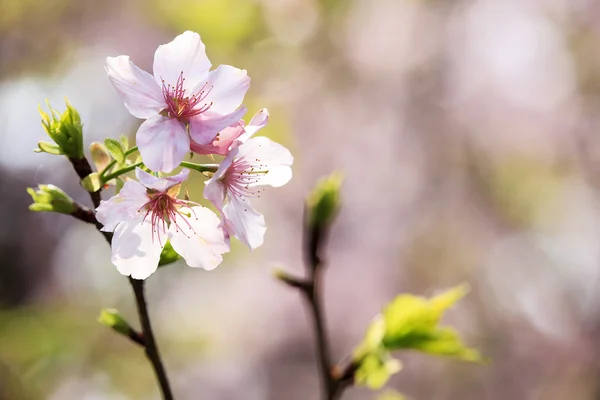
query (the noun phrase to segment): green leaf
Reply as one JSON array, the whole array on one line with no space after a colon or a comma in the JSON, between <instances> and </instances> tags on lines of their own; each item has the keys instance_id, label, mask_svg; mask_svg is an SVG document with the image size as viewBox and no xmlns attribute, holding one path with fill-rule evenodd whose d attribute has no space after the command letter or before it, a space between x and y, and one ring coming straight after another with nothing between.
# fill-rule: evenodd
<instances>
[{"instance_id":1,"label":"green leaf","mask_svg":"<svg viewBox=\"0 0 600 400\"><path fill-rule=\"evenodd\" d=\"M60 153L66 155L71 158L81 159L84 157L83 148L83 136L81 119L76 109L66 99L66 109L61 115L57 110L53 109L48 101L46 101L51 114L42 111L41 107L38 107L39 113L42 119L42 124L48 135L55 143L60 150Z\"/></svg>"},{"instance_id":2,"label":"green leaf","mask_svg":"<svg viewBox=\"0 0 600 400\"><path fill-rule=\"evenodd\" d=\"M33 150L38 153L43 152L50 154L57 155L62 155L64 154L60 147L56 144L44 141L39 141L38 144L38 149Z\"/></svg>"},{"instance_id":3,"label":"green leaf","mask_svg":"<svg viewBox=\"0 0 600 400\"><path fill-rule=\"evenodd\" d=\"M103 185L102 180L99 173L98 172L94 172L85 177L81 182L81 184L87 191L92 193L97 191L101 189Z\"/></svg>"},{"instance_id":4,"label":"green leaf","mask_svg":"<svg viewBox=\"0 0 600 400\"><path fill-rule=\"evenodd\" d=\"M369 354L363 357L355 374L355 382L360 385L366 386L372 389L378 389L382 387L386 384L390 377L401 369L401 363L390 356L389 352L382 350Z\"/></svg>"},{"instance_id":5,"label":"green leaf","mask_svg":"<svg viewBox=\"0 0 600 400\"><path fill-rule=\"evenodd\" d=\"M371 353L378 351L382 347L382 343L385 333L385 322L382 316L378 314L369 327L361 344L354 350L353 357L354 360L359 360Z\"/></svg>"},{"instance_id":6,"label":"green leaf","mask_svg":"<svg viewBox=\"0 0 600 400\"><path fill-rule=\"evenodd\" d=\"M439 326L440 320L446 310L467 294L469 288L464 285L449 290L430 299L404 294L398 296L388 304L380 315L376 316L368 328L363 340L356 348L353 354L353 361L358 367L355 377L356 382L374 389L382 386L388 380L391 375L399 370L399 363L391 357L391 351L398 350L412 349L435 355L450 356L461 360L481 363L485 361L478 351L465 347L456 331L448 327Z\"/></svg>"},{"instance_id":7,"label":"green leaf","mask_svg":"<svg viewBox=\"0 0 600 400\"><path fill-rule=\"evenodd\" d=\"M482 358L477 351L466 347L462 343L457 332L449 328L439 326L440 319L445 311L468 292L468 286L458 286L429 300L420 297L408 295L401 295L395 298L383 311L383 318L385 322L385 333L383 339L384 348L391 350L406 349L416 349L430 354L450 356L467 361L483 362Z\"/></svg>"},{"instance_id":8,"label":"green leaf","mask_svg":"<svg viewBox=\"0 0 600 400\"><path fill-rule=\"evenodd\" d=\"M125 152L120 142L116 140L111 138L107 138L104 142L106 147L112 156L117 162L119 164L124 164L125 160Z\"/></svg>"},{"instance_id":9,"label":"green leaf","mask_svg":"<svg viewBox=\"0 0 600 400\"><path fill-rule=\"evenodd\" d=\"M120 139L120 143L122 148L125 152L129 149L129 141L128 136L124 135L121 135Z\"/></svg>"},{"instance_id":10,"label":"green leaf","mask_svg":"<svg viewBox=\"0 0 600 400\"><path fill-rule=\"evenodd\" d=\"M162 251L160 256L159 267L162 267L175 262L176 261L182 257L175 251L170 243L170 241L167 241Z\"/></svg>"}]
</instances>

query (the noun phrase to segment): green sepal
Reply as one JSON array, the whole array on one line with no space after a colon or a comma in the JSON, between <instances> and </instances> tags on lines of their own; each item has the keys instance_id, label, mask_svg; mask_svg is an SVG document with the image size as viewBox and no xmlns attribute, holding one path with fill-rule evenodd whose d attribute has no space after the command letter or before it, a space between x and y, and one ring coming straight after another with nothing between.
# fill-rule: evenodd
<instances>
[{"instance_id":1,"label":"green sepal","mask_svg":"<svg viewBox=\"0 0 600 400\"><path fill-rule=\"evenodd\" d=\"M181 257L173 248L170 242L171 241L167 241L162 251L160 256L159 267L163 267L173 263L180 259Z\"/></svg>"},{"instance_id":2,"label":"green sepal","mask_svg":"<svg viewBox=\"0 0 600 400\"><path fill-rule=\"evenodd\" d=\"M87 191L92 193L97 191L101 189L103 187L103 183L99 173L97 172L93 172L84 178L81 182L82 187L87 190Z\"/></svg>"}]
</instances>

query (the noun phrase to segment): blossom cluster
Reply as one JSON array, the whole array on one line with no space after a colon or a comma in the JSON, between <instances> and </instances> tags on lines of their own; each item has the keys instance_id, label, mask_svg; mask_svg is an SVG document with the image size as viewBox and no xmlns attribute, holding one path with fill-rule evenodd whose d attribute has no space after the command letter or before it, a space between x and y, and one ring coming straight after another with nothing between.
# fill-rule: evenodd
<instances>
[{"instance_id":1,"label":"blossom cluster","mask_svg":"<svg viewBox=\"0 0 600 400\"><path fill-rule=\"evenodd\" d=\"M189 266L210 270L219 265L230 246L230 237L235 237L253 250L262 244L266 228L264 216L253 208L250 199L257 196L265 185L279 187L291 180L293 157L286 148L266 137L254 137L255 133L267 124L269 117L267 109L259 110L247 125L243 119L247 111L242 101L251 83L246 71L227 65L221 65L213 70L200 37L197 33L186 31L169 43L159 46L154 55L153 75L140 69L126 56L108 57L105 65L108 77L131 114L145 120L136 133L136 141L145 169L136 168L136 180L127 180L119 193L97 207L97 218L103 225L102 231L114 232L112 243L112 261L121 274L144 280L158 268L161 253L168 241ZM166 175L178 168L190 152L202 155L224 156L217 169L205 183L204 197L212 203L219 215L189 198L179 198L182 183L189 177L190 170L184 168L176 175Z\"/></svg>"}]
</instances>

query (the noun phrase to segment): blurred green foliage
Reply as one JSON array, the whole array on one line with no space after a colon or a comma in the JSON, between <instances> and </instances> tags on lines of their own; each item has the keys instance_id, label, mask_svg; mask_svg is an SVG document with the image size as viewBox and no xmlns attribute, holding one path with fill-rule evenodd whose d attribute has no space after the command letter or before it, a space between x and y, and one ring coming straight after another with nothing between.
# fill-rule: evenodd
<instances>
[{"instance_id":1,"label":"blurred green foliage","mask_svg":"<svg viewBox=\"0 0 600 400\"><path fill-rule=\"evenodd\" d=\"M384 308L382 314L378 315L368 328L362 343L355 350L353 356L354 361L358 366L356 377L357 383L375 389L382 387L394 373L400 370L400 364L391 357L390 351L411 349L434 355L448 356L461 360L475 362L484 362L483 358L476 350L465 347L456 331L450 328L439 326L440 321L445 311L465 295L468 291L468 286L458 286L428 300L417 296L403 294L398 296Z\"/></svg>"},{"instance_id":2,"label":"blurred green foliage","mask_svg":"<svg viewBox=\"0 0 600 400\"><path fill-rule=\"evenodd\" d=\"M192 30L200 33L203 40L211 52L216 51L229 51L239 46L261 28L261 16L257 3L245 0L206 0L202 1L190 0L153 0L153 7L149 8L157 24L165 25L177 32Z\"/></svg>"}]
</instances>

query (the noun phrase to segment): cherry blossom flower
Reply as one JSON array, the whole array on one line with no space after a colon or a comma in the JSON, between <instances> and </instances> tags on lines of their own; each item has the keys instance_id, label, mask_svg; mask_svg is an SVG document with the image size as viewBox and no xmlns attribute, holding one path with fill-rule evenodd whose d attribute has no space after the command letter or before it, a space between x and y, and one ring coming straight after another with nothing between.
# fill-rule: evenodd
<instances>
[{"instance_id":1,"label":"cherry blossom flower","mask_svg":"<svg viewBox=\"0 0 600 400\"><path fill-rule=\"evenodd\" d=\"M159 46L154 55L153 76L139 68L130 61L128 56L108 57L106 61L106 69L109 79L133 116L146 120L138 129L136 141L145 165L153 170L169 172L178 166L190 150L190 138L199 145L212 143L217 133L240 120L247 110L244 106L240 107L251 80L245 71L226 65L222 65L210 72L211 63L206 55L205 47L197 33L186 31L167 44Z\"/></svg>"},{"instance_id":2,"label":"cherry blossom flower","mask_svg":"<svg viewBox=\"0 0 600 400\"><path fill-rule=\"evenodd\" d=\"M199 144L192 140L190 144L190 150L198 154L208 155L213 154L222 155L226 155L233 146L241 144L246 138L250 137L265 126L268 122L269 114L267 109L260 109L253 117L249 124L245 126L245 121L241 120L219 132L211 144Z\"/></svg>"},{"instance_id":3,"label":"cherry blossom flower","mask_svg":"<svg viewBox=\"0 0 600 400\"><path fill-rule=\"evenodd\" d=\"M205 183L204 196L218 208L222 215L227 233L238 238L252 250L262 245L266 229L264 216L253 208L250 202L250 198L260 196L261 191L259 187L267 185L278 187L283 185L291 179L293 158L289 150L265 137L248 138L258 129L250 129L251 133L242 137L231 149L212 178ZM249 126L255 126L253 120Z\"/></svg>"},{"instance_id":4,"label":"cherry blossom flower","mask_svg":"<svg viewBox=\"0 0 600 400\"><path fill-rule=\"evenodd\" d=\"M190 266L212 270L221 263L223 254L229 251L229 240L224 231L220 220L212 211L195 203L177 198L181 184L187 177L190 171L184 169L180 174L170 177L158 178L138 168L135 173L139 182L132 180L127 181L120 192L107 201L102 201L97 210L97 218L103 225L102 231L114 232L112 243L112 261L121 274L137 279L145 279L157 270L161 252L168 239L173 248Z\"/></svg>"}]
</instances>

